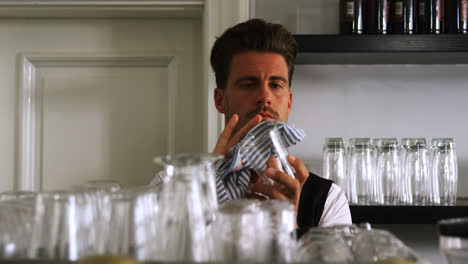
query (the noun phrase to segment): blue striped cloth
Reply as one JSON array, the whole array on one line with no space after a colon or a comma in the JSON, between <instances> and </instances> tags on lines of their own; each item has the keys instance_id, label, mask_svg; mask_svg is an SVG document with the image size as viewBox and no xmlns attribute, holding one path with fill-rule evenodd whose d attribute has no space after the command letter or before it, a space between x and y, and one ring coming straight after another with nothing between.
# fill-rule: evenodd
<instances>
[{"instance_id":1,"label":"blue striped cloth","mask_svg":"<svg viewBox=\"0 0 468 264\"><path fill-rule=\"evenodd\" d=\"M217 193L219 204L229 200L243 198L248 185L250 181L251 170L265 171L267 166L267 162L270 156L274 154L274 147L269 136L269 132L276 127L279 131L284 144L286 148L296 144L304 139L305 133L302 129L298 128L291 124L285 122L275 121L264 121L255 126L242 140L230 149L231 157L220 160L216 165L216 183Z\"/></svg>"}]
</instances>

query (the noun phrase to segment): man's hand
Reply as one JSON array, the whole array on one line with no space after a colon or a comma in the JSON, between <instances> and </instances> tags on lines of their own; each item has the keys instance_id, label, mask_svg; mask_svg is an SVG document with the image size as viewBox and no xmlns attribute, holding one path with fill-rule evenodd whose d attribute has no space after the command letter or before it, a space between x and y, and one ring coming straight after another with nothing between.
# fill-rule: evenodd
<instances>
[{"instance_id":1,"label":"man's hand","mask_svg":"<svg viewBox=\"0 0 468 264\"><path fill-rule=\"evenodd\" d=\"M289 201L294 205L297 216L297 213L302 187L306 181L309 175L309 172L302 162L302 161L291 155L288 155L288 161L295 168L296 173L294 178L278 169L275 159L272 157L269 158L266 172L267 176L275 181L275 184L271 185L263 183L259 180L250 183L247 190L247 197L259 197L262 195L266 196L272 199L276 199Z\"/></svg>"},{"instance_id":2,"label":"man's hand","mask_svg":"<svg viewBox=\"0 0 468 264\"><path fill-rule=\"evenodd\" d=\"M215 147L213 151L215 153L224 155L226 157L230 155L229 150L236 144L245 137L245 136L254 126L258 124L262 121L262 117L258 114L253 118L246 124L235 133L233 135L233 132L239 119L238 115L234 114L225 127L219 138Z\"/></svg>"}]
</instances>

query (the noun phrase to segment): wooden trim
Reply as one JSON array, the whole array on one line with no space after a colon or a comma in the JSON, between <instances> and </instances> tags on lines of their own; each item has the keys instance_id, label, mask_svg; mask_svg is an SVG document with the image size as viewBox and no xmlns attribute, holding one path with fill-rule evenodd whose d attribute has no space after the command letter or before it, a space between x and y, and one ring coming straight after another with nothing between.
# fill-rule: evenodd
<instances>
[{"instance_id":1,"label":"wooden trim","mask_svg":"<svg viewBox=\"0 0 468 264\"><path fill-rule=\"evenodd\" d=\"M200 17L203 11L204 5L204 0L192 1L187 0L173 1L151 0L129 1L114 1L108 0L100 1L84 0L78 1L72 0L68 1L64 0L40 0L32 1L22 0L12 1L0 0L0 17L5 18L37 17L58 18L81 17L90 17L94 18L107 17L196 17Z\"/></svg>"},{"instance_id":2,"label":"wooden trim","mask_svg":"<svg viewBox=\"0 0 468 264\"><path fill-rule=\"evenodd\" d=\"M203 84L204 90L205 120L205 130L203 134L205 135L204 144L206 152L211 152L216 144L218 138L224 127L224 116L218 113L214 104L214 89L216 88L215 77L210 64L209 59L212 46L217 36L221 35L227 28L232 26L237 23L247 20L249 17L249 0L206 0L205 3L203 17L203 51L204 79Z\"/></svg>"}]
</instances>

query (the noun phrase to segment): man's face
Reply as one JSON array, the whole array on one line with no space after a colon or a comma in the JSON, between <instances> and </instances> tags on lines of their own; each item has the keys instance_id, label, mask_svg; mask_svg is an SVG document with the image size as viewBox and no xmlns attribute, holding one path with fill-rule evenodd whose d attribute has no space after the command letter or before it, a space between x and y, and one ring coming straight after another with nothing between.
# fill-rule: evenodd
<instances>
[{"instance_id":1,"label":"man's face","mask_svg":"<svg viewBox=\"0 0 468 264\"><path fill-rule=\"evenodd\" d=\"M288 70L286 62L283 56L277 53L249 51L235 55L231 62L231 66L225 89L215 88L215 102L217 110L225 115L226 123L234 114L238 114L239 119L236 130L242 127L257 114L261 114L263 121L268 120L287 121L291 109L292 101L292 92L289 88Z\"/></svg>"}]
</instances>

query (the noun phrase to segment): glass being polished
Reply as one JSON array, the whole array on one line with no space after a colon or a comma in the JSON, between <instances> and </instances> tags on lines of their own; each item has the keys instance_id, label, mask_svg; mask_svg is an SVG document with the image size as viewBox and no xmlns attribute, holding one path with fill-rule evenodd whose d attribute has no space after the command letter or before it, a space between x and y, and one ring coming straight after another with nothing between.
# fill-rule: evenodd
<instances>
[{"instance_id":1,"label":"glass being polished","mask_svg":"<svg viewBox=\"0 0 468 264\"><path fill-rule=\"evenodd\" d=\"M316 226L326 226L351 224L351 217L348 202L342 189L332 182L309 172L300 159L288 154L287 159L296 173L292 177L283 170L273 155L264 159L266 176L274 181L274 185L267 183L258 175L257 171L243 167L243 162L235 163L238 155L234 155L242 142L251 131L261 123L267 121L282 122L288 127L288 117L292 109L293 93L291 86L297 49L297 45L293 36L285 27L279 24L268 23L259 19L251 19L226 30L216 41L212 49L210 61L215 74L217 87L214 92L214 99L217 110L224 115L226 125L218 140L213 152L224 155L224 162L219 162L217 178L218 199L222 201L237 198L279 199L291 202L294 206L297 216L297 224L300 229ZM218 173L230 165L234 163L238 166L228 173ZM238 177L239 170L249 177Z\"/></svg>"}]
</instances>

